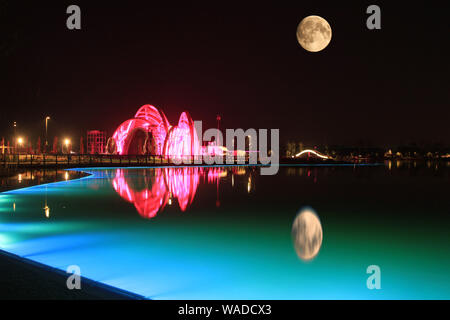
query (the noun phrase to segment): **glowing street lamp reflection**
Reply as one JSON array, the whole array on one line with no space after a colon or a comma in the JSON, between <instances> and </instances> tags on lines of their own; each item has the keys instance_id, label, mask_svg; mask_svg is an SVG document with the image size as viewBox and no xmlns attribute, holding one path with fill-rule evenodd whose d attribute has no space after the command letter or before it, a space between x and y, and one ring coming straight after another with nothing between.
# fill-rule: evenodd
<instances>
[{"instance_id":1,"label":"glowing street lamp reflection","mask_svg":"<svg viewBox=\"0 0 450 320\"><path fill-rule=\"evenodd\" d=\"M44 208L45 217L48 218L50 217L50 208L46 205Z\"/></svg>"}]
</instances>

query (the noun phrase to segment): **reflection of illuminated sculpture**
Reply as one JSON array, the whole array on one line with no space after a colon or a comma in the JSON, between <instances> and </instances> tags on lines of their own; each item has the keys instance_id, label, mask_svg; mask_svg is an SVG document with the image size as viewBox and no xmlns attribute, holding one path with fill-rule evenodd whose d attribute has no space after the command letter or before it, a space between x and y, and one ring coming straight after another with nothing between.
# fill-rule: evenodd
<instances>
[{"instance_id":1,"label":"reflection of illuminated sculpture","mask_svg":"<svg viewBox=\"0 0 450 320\"><path fill-rule=\"evenodd\" d=\"M226 171L220 168L211 168L186 167L182 168L172 168L150 169L146 170L136 183L138 186L132 185L133 179L127 180L126 169L117 169L115 176L112 182L114 188L120 196L129 202L133 203L141 216L145 218L152 218L156 216L158 212L164 208L168 202L169 198L173 197L177 199L180 208L183 212L191 204L195 196L197 188L200 182L200 177L207 177L209 183L213 183L222 177L226 176Z\"/></svg>"},{"instance_id":2,"label":"reflection of illuminated sculpture","mask_svg":"<svg viewBox=\"0 0 450 320\"><path fill-rule=\"evenodd\" d=\"M157 170L155 175L152 180L152 185L151 190L144 186L144 189L139 191L133 190L125 179L124 170L120 169L117 169L116 176L113 181L113 187L120 196L129 202L133 203L140 215L146 218L151 218L156 216L157 212L165 206L169 197L164 180L163 172L161 170ZM144 180L148 177L144 175ZM149 181L145 181L146 186Z\"/></svg>"},{"instance_id":3,"label":"reflection of illuminated sculpture","mask_svg":"<svg viewBox=\"0 0 450 320\"><path fill-rule=\"evenodd\" d=\"M177 198L181 210L185 211L188 205L192 203L199 183L199 172L198 168L186 168L174 169L165 168L164 174L167 187L170 194Z\"/></svg>"},{"instance_id":4,"label":"reflection of illuminated sculpture","mask_svg":"<svg viewBox=\"0 0 450 320\"><path fill-rule=\"evenodd\" d=\"M193 121L187 112L182 112L177 126L171 126L163 112L150 105L144 105L139 109L134 118L124 122L117 128L108 145L108 152L121 155L134 154L149 154L175 157L199 155L201 150Z\"/></svg>"}]
</instances>

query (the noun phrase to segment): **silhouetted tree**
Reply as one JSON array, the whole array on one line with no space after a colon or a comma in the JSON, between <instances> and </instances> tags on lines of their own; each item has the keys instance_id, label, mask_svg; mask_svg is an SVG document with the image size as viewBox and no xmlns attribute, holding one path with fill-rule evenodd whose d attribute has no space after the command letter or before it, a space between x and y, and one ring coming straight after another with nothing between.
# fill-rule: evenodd
<instances>
[{"instance_id":1,"label":"silhouetted tree","mask_svg":"<svg viewBox=\"0 0 450 320\"><path fill-rule=\"evenodd\" d=\"M54 137L53 148L52 152L53 154L57 154L58 152L58 137Z\"/></svg>"},{"instance_id":2,"label":"silhouetted tree","mask_svg":"<svg viewBox=\"0 0 450 320\"><path fill-rule=\"evenodd\" d=\"M41 141L40 136L37 141L36 152L36 154L41 154Z\"/></svg>"},{"instance_id":3,"label":"silhouetted tree","mask_svg":"<svg viewBox=\"0 0 450 320\"><path fill-rule=\"evenodd\" d=\"M80 154L81 154L83 155L85 151L84 150L84 140L82 136L80 139Z\"/></svg>"}]
</instances>

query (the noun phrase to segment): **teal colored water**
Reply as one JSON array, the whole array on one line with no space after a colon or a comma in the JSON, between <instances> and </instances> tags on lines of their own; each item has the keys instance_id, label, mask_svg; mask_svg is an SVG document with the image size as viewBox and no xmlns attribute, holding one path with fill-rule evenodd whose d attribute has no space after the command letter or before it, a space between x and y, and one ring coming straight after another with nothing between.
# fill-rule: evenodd
<instances>
[{"instance_id":1,"label":"teal colored water","mask_svg":"<svg viewBox=\"0 0 450 320\"><path fill-rule=\"evenodd\" d=\"M448 195L448 167L397 166L352 166L282 167L276 176L260 176L258 168L247 167L163 169L85 169L93 175L81 179L31 187L0 194L0 249L64 270L71 265L80 266L82 276L154 299L450 299L450 293L450 215ZM303 207L313 208L319 218L323 239L317 255L311 260L302 260L294 246L298 234L292 234L292 226L297 215ZM368 290L367 285L367 266L379 265L381 289Z\"/></svg>"}]
</instances>

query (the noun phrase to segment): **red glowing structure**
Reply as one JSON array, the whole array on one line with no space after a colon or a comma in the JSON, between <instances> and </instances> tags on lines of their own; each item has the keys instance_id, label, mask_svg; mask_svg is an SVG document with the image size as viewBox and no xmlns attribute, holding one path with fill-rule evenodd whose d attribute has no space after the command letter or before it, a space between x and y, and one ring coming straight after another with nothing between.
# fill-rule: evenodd
<instances>
[{"instance_id":1,"label":"red glowing structure","mask_svg":"<svg viewBox=\"0 0 450 320\"><path fill-rule=\"evenodd\" d=\"M164 155L175 157L198 155L200 154L200 147L197 134L195 129L194 124L191 118L187 112L183 112L181 115L177 126L172 127L169 131L165 142L164 149Z\"/></svg>"},{"instance_id":2,"label":"red glowing structure","mask_svg":"<svg viewBox=\"0 0 450 320\"><path fill-rule=\"evenodd\" d=\"M89 154L100 154L104 153L104 151L106 143L106 134L104 131L94 130L90 130L88 131L87 132L87 149ZM84 150L84 145L83 148Z\"/></svg>"},{"instance_id":3,"label":"red glowing structure","mask_svg":"<svg viewBox=\"0 0 450 320\"><path fill-rule=\"evenodd\" d=\"M138 111L134 117L122 123L116 130L109 142L107 148L108 153L123 155L134 154L148 154L161 156L178 157L199 155L201 150L194 124L190 116L187 112L182 112L177 126L171 126L163 112L152 105L144 105Z\"/></svg>"},{"instance_id":4,"label":"red glowing structure","mask_svg":"<svg viewBox=\"0 0 450 320\"><path fill-rule=\"evenodd\" d=\"M185 211L189 205L193 202L198 186L202 177L209 183L218 183L219 179L226 176L227 172L221 168L185 167L183 168L172 168L150 169L144 170L144 174L140 175L138 179L127 179L126 169L117 169L115 176L112 182L113 187L118 194L127 201L134 204L135 208L141 216L147 219L153 218L168 204L170 205L176 199L181 210Z\"/></svg>"}]
</instances>

